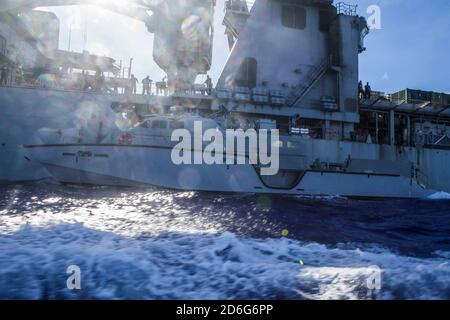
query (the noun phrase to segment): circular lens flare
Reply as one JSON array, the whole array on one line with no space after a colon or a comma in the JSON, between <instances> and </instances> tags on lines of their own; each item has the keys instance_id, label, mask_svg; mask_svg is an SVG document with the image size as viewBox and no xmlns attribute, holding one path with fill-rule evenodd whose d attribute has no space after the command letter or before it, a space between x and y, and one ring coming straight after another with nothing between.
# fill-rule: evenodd
<instances>
[{"instance_id":1,"label":"circular lens flare","mask_svg":"<svg viewBox=\"0 0 450 320\"><path fill-rule=\"evenodd\" d=\"M196 40L199 39L202 25L202 20L199 16L195 15L191 15L183 20L183 22L181 26L181 31L183 35L186 39L192 40Z\"/></svg>"}]
</instances>

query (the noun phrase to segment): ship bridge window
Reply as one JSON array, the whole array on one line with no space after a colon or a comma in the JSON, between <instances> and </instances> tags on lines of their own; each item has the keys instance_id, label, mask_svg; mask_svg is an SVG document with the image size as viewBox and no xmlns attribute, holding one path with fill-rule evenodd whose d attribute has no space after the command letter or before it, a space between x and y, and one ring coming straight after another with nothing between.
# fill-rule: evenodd
<instances>
[{"instance_id":1,"label":"ship bridge window","mask_svg":"<svg viewBox=\"0 0 450 320\"><path fill-rule=\"evenodd\" d=\"M289 28L300 29L305 29L306 25L306 9L304 8L293 5L286 5L282 6L282 25Z\"/></svg>"},{"instance_id":2,"label":"ship bridge window","mask_svg":"<svg viewBox=\"0 0 450 320\"><path fill-rule=\"evenodd\" d=\"M167 129L167 121L163 120L156 120L152 121L152 129Z\"/></svg>"},{"instance_id":3,"label":"ship bridge window","mask_svg":"<svg viewBox=\"0 0 450 320\"><path fill-rule=\"evenodd\" d=\"M234 85L240 87L255 88L257 83L257 60L253 58L245 58L241 65L237 75L236 76L234 80Z\"/></svg>"}]
</instances>

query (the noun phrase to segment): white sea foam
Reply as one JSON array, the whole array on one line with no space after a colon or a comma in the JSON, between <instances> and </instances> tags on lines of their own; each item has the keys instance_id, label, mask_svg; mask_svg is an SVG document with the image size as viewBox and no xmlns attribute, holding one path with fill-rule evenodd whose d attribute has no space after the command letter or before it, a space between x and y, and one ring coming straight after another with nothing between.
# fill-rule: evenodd
<instances>
[{"instance_id":1,"label":"white sea foam","mask_svg":"<svg viewBox=\"0 0 450 320\"><path fill-rule=\"evenodd\" d=\"M252 229L257 225L257 230L282 230L289 221L279 225L270 218L273 202L265 198L204 196L191 192L148 192L120 191L107 189L63 188L43 190L20 188L5 191L0 203L0 298L53 299L272 299L280 298L295 299L450 299L450 252L440 250L431 258L416 258L399 255L382 247L344 243L331 247L312 242L302 242L286 238L270 239L258 239L238 236L226 230L245 228L243 234L259 234ZM78 265L81 270L82 291L69 291L66 286L67 277L66 270L69 265ZM373 265L381 269L381 289L373 291L368 290L367 281Z\"/></svg>"},{"instance_id":2,"label":"white sea foam","mask_svg":"<svg viewBox=\"0 0 450 320\"><path fill-rule=\"evenodd\" d=\"M337 248L331 248L315 243L305 243L284 238L260 240L239 238L230 233L214 234L171 233L156 237L128 237L87 228L80 224L60 224L43 228L24 226L14 234L0 235L0 298L61 299L97 298L102 299L246 299L250 298L271 299L279 298L300 299L450 299L450 264L444 252L433 258L424 259L401 256L381 248L359 248L341 245ZM78 265L81 269L82 291L71 291L66 288L66 270L69 265ZM366 285L371 265L381 268L381 290L369 292Z\"/></svg>"},{"instance_id":3,"label":"white sea foam","mask_svg":"<svg viewBox=\"0 0 450 320\"><path fill-rule=\"evenodd\" d=\"M428 199L433 200L450 200L450 194L445 192L438 192L434 194L433 194L428 197Z\"/></svg>"}]
</instances>

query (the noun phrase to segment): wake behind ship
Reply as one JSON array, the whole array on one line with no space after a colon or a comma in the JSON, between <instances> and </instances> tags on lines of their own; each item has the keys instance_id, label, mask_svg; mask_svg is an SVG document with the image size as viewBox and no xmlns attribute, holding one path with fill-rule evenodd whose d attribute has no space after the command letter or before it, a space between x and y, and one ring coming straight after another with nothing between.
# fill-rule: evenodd
<instances>
[{"instance_id":1,"label":"wake behind ship","mask_svg":"<svg viewBox=\"0 0 450 320\"><path fill-rule=\"evenodd\" d=\"M167 80L157 84L159 95L137 94L129 84L134 78L128 75L109 58L58 50L59 22L54 15L33 9L37 6L53 4L45 1L2 1L0 30L5 80L0 88L0 169L0 181L19 182L52 178L61 182L118 185L148 185L172 189L223 192L290 194L295 195L339 195L351 197L412 198L426 197L439 191L450 192L449 152L450 142L450 95L409 89L393 94L375 92L362 96L358 91L358 58L365 51L364 38L370 33L366 20L356 14L355 7L341 3L333 5L331 1L301 1L257 0L252 7L246 1L226 1L224 23L230 48L230 54L215 88L194 83L197 76L207 73L212 65L214 1L200 0L178 9L175 1L167 1L167 10L130 1L130 8L120 14L139 13L131 15L142 21L155 36L153 58L167 74ZM211 129L278 130L280 134L279 147L279 171L270 177L261 174L262 164L177 165L170 159L174 144L170 137L174 130L182 128L192 131L192 121L199 121ZM30 53L17 59L12 44ZM103 3L104 8L115 11L122 9ZM258 151L257 147L246 152L245 158ZM33 31L40 28L47 32L37 34ZM153 16L142 13L153 10ZM170 28L160 28L170 22ZM233 159L237 154L225 154Z\"/></svg>"}]
</instances>

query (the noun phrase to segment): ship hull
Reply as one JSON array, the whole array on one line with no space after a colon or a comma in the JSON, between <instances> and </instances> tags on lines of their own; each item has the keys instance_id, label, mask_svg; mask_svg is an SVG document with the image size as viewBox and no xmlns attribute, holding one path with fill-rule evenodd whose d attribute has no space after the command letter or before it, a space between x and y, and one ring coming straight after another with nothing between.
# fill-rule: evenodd
<instances>
[{"instance_id":1,"label":"ship hull","mask_svg":"<svg viewBox=\"0 0 450 320\"><path fill-rule=\"evenodd\" d=\"M43 128L66 129L73 128L80 109L88 105L110 110L114 97L102 94L0 87L0 181L10 183L34 181L54 177L42 163L30 157L30 149L23 146L38 145L43 143L36 139L36 132ZM146 185L153 185L176 189L214 191L308 194L327 194L363 197L413 197L428 193L409 190L407 186L410 182L410 178L406 176L372 175L364 176L362 172L349 173L319 172L307 171L301 183L289 190L266 187L261 181L252 166L236 167L236 174L246 176L251 183L237 187L229 187L229 181L233 175L226 172L220 175L224 185L216 185L218 179L208 180L223 169L215 166L187 167L183 170L192 170L208 181L199 187L195 185L185 185L178 183L181 167L160 166L152 170L161 172L152 175L147 174L151 179L141 182ZM450 171L447 165L450 161L450 150L422 149L339 141L308 139L303 143L300 154L292 159L306 159L310 162L317 158L326 159L330 162L343 163L349 156L354 159L370 159L371 161L410 162L424 174L427 190L434 190L450 192ZM157 159L161 156L153 148L150 155L147 147L144 151L138 151L136 162L142 163L151 158ZM139 176L139 170L131 174L132 179L122 176L126 183L118 183L114 179L113 185L128 185L137 182L134 178ZM95 183L102 180L98 176L94 179L69 179L69 182L86 182ZM123 164L131 152L115 146L116 153L124 153ZM84 168L72 168L77 174L90 172ZM140 170L151 170L151 166L147 168L143 166ZM109 184L108 179L104 178L103 184ZM178 173L172 175L168 168ZM170 162L166 155L164 163ZM392 186L392 190L384 191Z\"/></svg>"},{"instance_id":2,"label":"ship hull","mask_svg":"<svg viewBox=\"0 0 450 320\"><path fill-rule=\"evenodd\" d=\"M109 145L33 145L25 147L31 164L36 161L47 170L50 176L60 182L66 183L123 186L153 186L178 190L223 192L238 193L254 193L300 195L314 196L319 195L334 195L358 198L362 197L373 198L420 198L428 196L436 192L425 188L410 178L394 174L381 174L358 172L313 171L299 171L295 182L285 187L270 185L265 178L259 174L259 169L251 165L228 165L224 164L206 165L175 165L171 160L172 148L157 146Z\"/></svg>"},{"instance_id":3,"label":"ship hull","mask_svg":"<svg viewBox=\"0 0 450 320\"><path fill-rule=\"evenodd\" d=\"M5 87L0 86L0 182L25 182L38 180L48 177L48 173L38 164L30 165L24 152L23 145L37 143L36 132L42 128L68 129L74 127L78 111L83 108L89 107L106 109L111 107L113 97L109 95L86 92L47 90L33 88Z\"/></svg>"}]
</instances>

